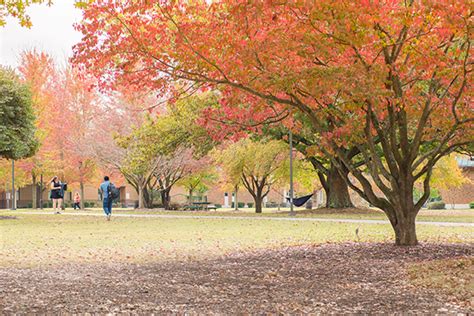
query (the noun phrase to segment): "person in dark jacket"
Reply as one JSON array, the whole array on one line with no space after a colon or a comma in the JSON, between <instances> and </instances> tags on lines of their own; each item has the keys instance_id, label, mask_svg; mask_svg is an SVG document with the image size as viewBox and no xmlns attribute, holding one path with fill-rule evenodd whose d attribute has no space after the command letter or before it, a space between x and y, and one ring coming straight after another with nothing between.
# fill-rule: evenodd
<instances>
[{"instance_id":1,"label":"person in dark jacket","mask_svg":"<svg viewBox=\"0 0 474 316\"><path fill-rule=\"evenodd\" d=\"M50 184L51 192L51 198L53 202L53 210L56 214L60 214L59 210L61 209L62 199L62 188L61 183L58 178L57 176L54 176L51 181L51 186Z\"/></svg>"}]
</instances>

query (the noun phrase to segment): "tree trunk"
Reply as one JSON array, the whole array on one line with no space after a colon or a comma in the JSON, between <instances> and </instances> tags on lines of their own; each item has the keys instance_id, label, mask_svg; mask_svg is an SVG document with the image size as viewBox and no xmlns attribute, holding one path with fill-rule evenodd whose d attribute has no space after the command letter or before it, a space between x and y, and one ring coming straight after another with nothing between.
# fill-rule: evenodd
<instances>
[{"instance_id":1,"label":"tree trunk","mask_svg":"<svg viewBox=\"0 0 474 316\"><path fill-rule=\"evenodd\" d=\"M36 175L32 174L32 209L37 209L37 188L38 190Z\"/></svg>"},{"instance_id":2,"label":"tree trunk","mask_svg":"<svg viewBox=\"0 0 474 316\"><path fill-rule=\"evenodd\" d=\"M147 208L153 208L153 193L151 189L149 190L146 185L142 190L143 194L143 199L144 207Z\"/></svg>"},{"instance_id":3,"label":"tree trunk","mask_svg":"<svg viewBox=\"0 0 474 316\"><path fill-rule=\"evenodd\" d=\"M256 213L262 213L262 206L263 198L261 196L257 194L254 198L255 205L255 209Z\"/></svg>"},{"instance_id":4,"label":"tree trunk","mask_svg":"<svg viewBox=\"0 0 474 316\"><path fill-rule=\"evenodd\" d=\"M80 181L80 209L83 210L84 210L84 195L85 197L84 190L84 182L82 181Z\"/></svg>"},{"instance_id":5,"label":"tree trunk","mask_svg":"<svg viewBox=\"0 0 474 316\"><path fill-rule=\"evenodd\" d=\"M191 189L189 189L189 204L191 205L193 202L193 190Z\"/></svg>"},{"instance_id":6,"label":"tree trunk","mask_svg":"<svg viewBox=\"0 0 474 316\"><path fill-rule=\"evenodd\" d=\"M164 190L162 190L161 193L162 204L165 210L170 210L170 190L168 189Z\"/></svg>"},{"instance_id":7,"label":"tree trunk","mask_svg":"<svg viewBox=\"0 0 474 316\"><path fill-rule=\"evenodd\" d=\"M255 203L256 213L262 213L262 206L264 197L263 192L263 188L262 190L263 185L262 183L262 186L257 186L257 190L252 194L254 198Z\"/></svg>"},{"instance_id":8,"label":"tree trunk","mask_svg":"<svg viewBox=\"0 0 474 316\"><path fill-rule=\"evenodd\" d=\"M396 245L403 246L413 246L418 244L416 232L415 216L411 215L402 218L398 218L396 222L391 224L395 232L396 241Z\"/></svg>"},{"instance_id":9,"label":"tree trunk","mask_svg":"<svg viewBox=\"0 0 474 316\"><path fill-rule=\"evenodd\" d=\"M331 162L331 166L327 178L327 184L324 188L326 195L326 207L329 208L337 208L337 209L354 207L351 200L348 187L343 177L339 172L335 166ZM344 176L348 176L348 170L343 170Z\"/></svg>"},{"instance_id":10,"label":"tree trunk","mask_svg":"<svg viewBox=\"0 0 474 316\"><path fill-rule=\"evenodd\" d=\"M144 204L143 189L142 185L138 184L138 207L139 209L143 209L144 208Z\"/></svg>"},{"instance_id":11,"label":"tree trunk","mask_svg":"<svg viewBox=\"0 0 474 316\"><path fill-rule=\"evenodd\" d=\"M238 208L238 190L236 186L234 193L234 210L236 211L240 210Z\"/></svg>"}]
</instances>

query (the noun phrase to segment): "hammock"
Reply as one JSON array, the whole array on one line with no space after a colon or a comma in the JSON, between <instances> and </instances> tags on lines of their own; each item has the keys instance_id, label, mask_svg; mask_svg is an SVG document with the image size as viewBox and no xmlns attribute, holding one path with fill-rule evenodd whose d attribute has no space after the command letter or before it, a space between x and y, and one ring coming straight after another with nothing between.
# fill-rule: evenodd
<instances>
[{"instance_id":1,"label":"hammock","mask_svg":"<svg viewBox=\"0 0 474 316\"><path fill-rule=\"evenodd\" d=\"M309 195L297 198L293 198L293 204L298 207L303 205L314 195L312 194ZM290 198L287 198L288 202L290 201Z\"/></svg>"}]
</instances>

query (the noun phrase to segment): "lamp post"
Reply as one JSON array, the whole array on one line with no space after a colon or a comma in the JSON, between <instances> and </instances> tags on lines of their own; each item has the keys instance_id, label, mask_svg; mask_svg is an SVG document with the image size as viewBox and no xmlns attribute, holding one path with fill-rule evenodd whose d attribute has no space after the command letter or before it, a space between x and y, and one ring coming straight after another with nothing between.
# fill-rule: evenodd
<instances>
[{"instance_id":1,"label":"lamp post","mask_svg":"<svg viewBox=\"0 0 474 316\"><path fill-rule=\"evenodd\" d=\"M12 210L16 210L16 199L15 182L15 174L14 165L14 161L12 158L12 203L11 208Z\"/></svg>"},{"instance_id":2,"label":"lamp post","mask_svg":"<svg viewBox=\"0 0 474 316\"><path fill-rule=\"evenodd\" d=\"M293 154L292 156L293 150L293 144L292 133L290 129L289 132L289 137L290 157L290 193L289 191L290 199L290 211L289 215L291 216L295 216L296 215L294 211L293 198L294 194L293 189Z\"/></svg>"},{"instance_id":3,"label":"lamp post","mask_svg":"<svg viewBox=\"0 0 474 316\"><path fill-rule=\"evenodd\" d=\"M43 209L43 175L41 172L40 179L40 200L39 198L40 204L40 209Z\"/></svg>"}]
</instances>

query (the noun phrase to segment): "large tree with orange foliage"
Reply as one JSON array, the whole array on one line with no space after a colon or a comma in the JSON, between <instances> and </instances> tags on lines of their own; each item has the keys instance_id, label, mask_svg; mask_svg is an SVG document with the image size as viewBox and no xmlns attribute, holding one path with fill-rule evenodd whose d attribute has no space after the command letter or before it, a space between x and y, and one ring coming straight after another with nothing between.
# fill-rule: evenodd
<instances>
[{"instance_id":1,"label":"large tree with orange foliage","mask_svg":"<svg viewBox=\"0 0 474 316\"><path fill-rule=\"evenodd\" d=\"M468 1L451 0L435 1L393 0L356 2L325 0L315 2L231 1L199 1L95 2L84 11L84 21L77 27L84 35L82 42L76 46L75 62L93 70L104 87L129 82L169 93L178 86L196 89L221 88L223 95L222 106L232 112L232 105L246 103L247 108L240 106L237 114L245 119L272 122L285 119L288 112L296 111L306 117L320 139L314 151L323 153L335 164L342 175L348 170L350 175L344 177L347 184L369 202L384 211L393 227L397 245L417 245L415 218L430 194L430 179L434 165L440 158L473 141L472 64L472 12ZM423 177L423 193L420 199L413 200L414 182ZM356 148L360 153L354 156L346 148ZM298 125L286 122L289 127L298 129ZM359 164L361 159L366 164L363 170ZM383 193L378 195L375 186Z\"/></svg>"}]
</instances>

